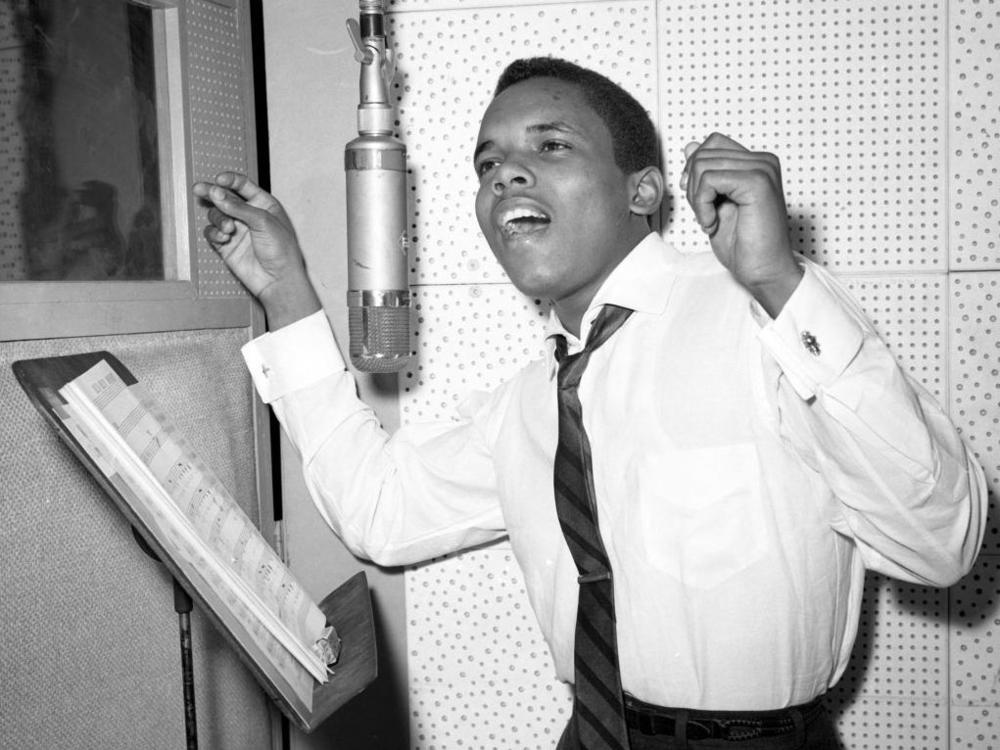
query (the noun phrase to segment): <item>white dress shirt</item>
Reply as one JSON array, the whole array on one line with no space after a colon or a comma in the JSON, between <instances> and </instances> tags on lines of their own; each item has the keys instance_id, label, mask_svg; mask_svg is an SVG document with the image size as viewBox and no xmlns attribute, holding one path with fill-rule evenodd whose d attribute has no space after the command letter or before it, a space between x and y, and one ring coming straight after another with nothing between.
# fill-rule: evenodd
<instances>
[{"instance_id":1,"label":"white dress shirt","mask_svg":"<svg viewBox=\"0 0 1000 750\"><path fill-rule=\"evenodd\" d=\"M592 451L600 528L614 573L622 681L627 693L663 706L726 710L770 709L807 702L836 682L846 666L857 628L865 569L922 584L950 585L968 571L981 543L985 523L986 481L943 411L923 389L907 379L845 291L823 269L806 262L803 280L776 320L771 320L710 253L680 254L652 233L615 268L584 317L581 341L603 303L612 303L636 310L623 327L592 355L579 390ZM552 477L557 428L555 366L551 356L532 363L494 392L469 396L452 422L407 424L390 437L360 400L322 312L249 343L243 351L262 398L271 404L301 455L308 486L323 517L354 552L386 565L410 564L508 535L560 679L572 681L577 574L557 521ZM568 334L571 354L582 345ZM554 318L549 329L565 332Z\"/></svg>"}]
</instances>

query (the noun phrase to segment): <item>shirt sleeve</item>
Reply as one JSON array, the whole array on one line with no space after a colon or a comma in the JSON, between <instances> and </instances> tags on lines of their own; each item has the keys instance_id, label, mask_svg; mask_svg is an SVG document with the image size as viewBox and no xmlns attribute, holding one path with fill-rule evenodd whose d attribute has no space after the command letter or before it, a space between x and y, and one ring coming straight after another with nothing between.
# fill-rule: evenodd
<instances>
[{"instance_id":1,"label":"shirt sleeve","mask_svg":"<svg viewBox=\"0 0 1000 750\"><path fill-rule=\"evenodd\" d=\"M320 312L245 344L243 356L262 399L271 406L301 458L306 485L321 515L352 552L383 565L410 564L502 537L505 533L491 460L483 432L492 399L481 398L454 421L405 426L390 436L381 426L374 412L357 397L356 383L346 367L324 314Z\"/></svg>"},{"instance_id":2,"label":"shirt sleeve","mask_svg":"<svg viewBox=\"0 0 1000 750\"><path fill-rule=\"evenodd\" d=\"M778 381L774 391L783 440L811 467L820 473L836 499L839 512L834 528L854 539L868 568L905 581L938 586L949 586L969 571L980 547L985 529L987 496L984 474L948 417L932 396L904 373L851 296L825 271L807 262L801 283L775 321L756 307L762 346L777 364Z\"/></svg>"}]
</instances>

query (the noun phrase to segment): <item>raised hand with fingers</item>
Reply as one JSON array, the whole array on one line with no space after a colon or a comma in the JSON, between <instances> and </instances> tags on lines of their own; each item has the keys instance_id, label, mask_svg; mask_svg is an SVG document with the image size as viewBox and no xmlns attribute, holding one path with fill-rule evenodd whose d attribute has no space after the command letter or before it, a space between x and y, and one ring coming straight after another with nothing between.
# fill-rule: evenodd
<instances>
[{"instance_id":1,"label":"raised hand with fingers","mask_svg":"<svg viewBox=\"0 0 1000 750\"><path fill-rule=\"evenodd\" d=\"M708 234L713 252L739 283L747 289L772 317L776 317L798 284L802 273L792 250L779 161L772 153L752 152L728 137L715 132L702 143L689 143L685 148L686 163L680 185L701 227Z\"/></svg>"},{"instance_id":2,"label":"raised hand with fingers","mask_svg":"<svg viewBox=\"0 0 1000 750\"><path fill-rule=\"evenodd\" d=\"M320 304L306 273L305 264L293 226L284 209L275 198L243 174L223 171L210 182L198 182L193 187L194 194L212 204L203 234L217 251L234 274L263 305L272 329L285 325L320 309Z\"/></svg>"}]
</instances>

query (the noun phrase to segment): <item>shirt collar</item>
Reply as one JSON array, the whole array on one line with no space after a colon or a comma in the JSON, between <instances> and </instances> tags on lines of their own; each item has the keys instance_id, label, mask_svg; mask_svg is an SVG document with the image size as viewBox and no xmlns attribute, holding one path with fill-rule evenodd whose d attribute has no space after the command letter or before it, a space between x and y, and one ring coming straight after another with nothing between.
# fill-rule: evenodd
<instances>
[{"instance_id":1,"label":"shirt collar","mask_svg":"<svg viewBox=\"0 0 1000 750\"><path fill-rule=\"evenodd\" d=\"M567 331L555 313L554 308L550 310L544 331L549 344L546 355L549 377L553 377L557 369L554 353L554 335L565 335L570 354L580 350L599 311L605 304L612 304L631 309L639 313L660 314L665 310L674 278L678 257L677 251L657 234L652 231L630 251L613 270L595 295L581 322L580 338L575 337Z\"/></svg>"}]
</instances>

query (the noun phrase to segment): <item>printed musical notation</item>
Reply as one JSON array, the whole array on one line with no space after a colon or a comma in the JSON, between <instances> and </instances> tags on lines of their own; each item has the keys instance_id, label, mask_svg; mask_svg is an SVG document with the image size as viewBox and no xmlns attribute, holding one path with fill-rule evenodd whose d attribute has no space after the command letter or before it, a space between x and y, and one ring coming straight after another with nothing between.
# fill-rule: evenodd
<instances>
[{"instance_id":1,"label":"printed musical notation","mask_svg":"<svg viewBox=\"0 0 1000 750\"><path fill-rule=\"evenodd\" d=\"M270 655L304 702L310 703L313 680L327 682L329 666L320 655L330 652L323 640L327 625L325 617L225 487L199 458L139 384L127 385L104 360L59 389L65 404L67 428L92 452L105 474L117 476L135 498L142 501L163 534L232 609L261 648Z\"/></svg>"}]
</instances>

